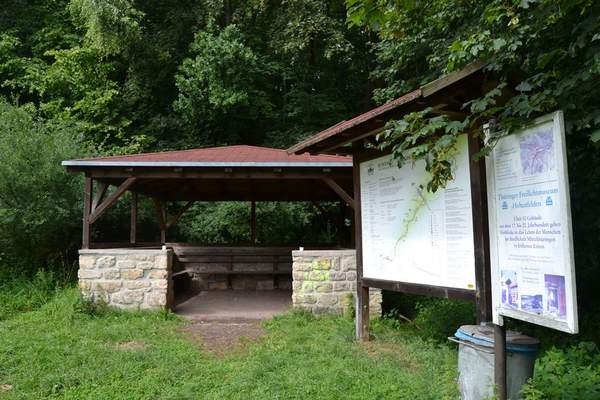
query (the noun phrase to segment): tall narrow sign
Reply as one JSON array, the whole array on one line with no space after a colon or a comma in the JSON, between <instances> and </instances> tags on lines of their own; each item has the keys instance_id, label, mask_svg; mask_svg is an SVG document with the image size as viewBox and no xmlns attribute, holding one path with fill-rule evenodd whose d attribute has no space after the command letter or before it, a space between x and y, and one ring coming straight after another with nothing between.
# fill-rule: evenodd
<instances>
[{"instance_id":1,"label":"tall narrow sign","mask_svg":"<svg viewBox=\"0 0 600 400\"><path fill-rule=\"evenodd\" d=\"M563 331L577 333L578 327L570 203L564 134L564 124L562 112L558 111L535 120L532 124L515 133L497 138L490 156L486 159L489 209L493 318L495 323L502 324L502 316L511 317Z\"/></svg>"}]
</instances>

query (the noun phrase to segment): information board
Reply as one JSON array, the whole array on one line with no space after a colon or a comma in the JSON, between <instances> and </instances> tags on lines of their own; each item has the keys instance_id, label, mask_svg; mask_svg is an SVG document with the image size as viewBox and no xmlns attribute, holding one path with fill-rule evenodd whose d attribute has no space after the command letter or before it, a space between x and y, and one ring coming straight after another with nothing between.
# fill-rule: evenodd
<instances>
[{"instance_id":1,"label":"information board","mask_svg":"<svg viewBox=\"0 0 600 400\"><path fill-rule=\"evenodd\" d=\"M363 276L368 278L463 289L475 289L475 269L468 144L466 135L460 135L454 148L453 161L454 179L432 194L426 188L431 176L425 169L425 161L408 162L400 169L391 155L360 163L361 209L363 261Z\"/></svg>"},{"instance_id":2,"label":"information board","mask_svg":"<svg viewBox=\"0 0 600 400\"><path fill-rule=\"evenodd\" d=\"M502 324L502 315L572 333L577 333L577 310L568 179L564 138L563 113L559 111L536 120L529 126L513 134L500 137L495 143L490 156L486 158L488 191L491 251L493 319L495 323Z\"/></svg>"}]
</instances>

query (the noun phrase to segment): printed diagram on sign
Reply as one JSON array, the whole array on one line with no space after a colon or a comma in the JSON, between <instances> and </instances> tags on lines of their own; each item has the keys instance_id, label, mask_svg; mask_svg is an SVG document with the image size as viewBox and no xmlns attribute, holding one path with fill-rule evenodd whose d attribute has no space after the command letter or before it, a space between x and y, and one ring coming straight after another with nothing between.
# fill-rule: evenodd
<instances>
[{"instance_id":1,"label":"printed diagram on sign","mask_svg":"<svg viewBox=\"0 0 600 400\"><path fill-rule=\"evenodd\" d=\"M546 274L544 277L546 293L546 304L545 311L562 319L566 318L566 303L565 280L565 276Z\"/></svg>"},{"instance_id":2,"label":"printed diagram on sign","mask_svg":"<svg viewBox=\"0 0 600 400\"><path fill-rule=\"evenodd\" d=\"M522 172L525 175L534 175L544 173L553 170L555 165L554 147L552 129L534 132L524 135L520 140L520 156Z\"/></svg>"},{"instance_id":3,"label":"printed diagram on sign","mask_svg":"<svg viewBox=\"0 0 600 400\"><path fill-rule=\"evenodd\" d=\"M519 293L518 289L517 275L516 271L510 270L502 270L501 273L502 297L502 303L506 305L514 308L518 308L518 303Z\"/></svg>"},{"instance_id":4,"label":"printed diagram on sign","mask_svg":"<svg viewBox=\"0 0 600 400\"><path fill-rule=\"evenodd\" d=\"M412 181L411 186L415 191L417 195L412 198L411 204L404 218L403 219L395 246L395 253L396 253L400 244L405 241L413 224L417 222L421 211L425 207L431 212L426 196L423 193L423 186Z\"/></svg>"}]
</instances>

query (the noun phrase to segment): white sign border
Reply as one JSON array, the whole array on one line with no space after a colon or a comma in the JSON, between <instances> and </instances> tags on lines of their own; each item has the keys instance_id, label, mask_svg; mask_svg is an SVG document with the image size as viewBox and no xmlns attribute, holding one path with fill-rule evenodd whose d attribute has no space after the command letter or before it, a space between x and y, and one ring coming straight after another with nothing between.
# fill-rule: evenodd
<instances>
[{"instance_id":1,"label":"white sign border","mask_svg":"<svg viewBox=\"0 0 600 400\"><path fill-rule=\"evenodd\" d=\"M486 158L486 177L487 182L491 269L492 305L493 322L499 325L504 325L503 316L509 317L573 334L578 333L578 320L575 269L569 185L567 166L564 120L563 112L559 110L553 113L545 115L536 119L530 124L522 128L519 133L526 129L552 121L554 137L561 143L554 149L560 151L560 155L557 159L557 168L560 188L560 204L562 204L562 214L567 218L567 227L563 243L564 254L568 255L566 260L569 264L565 278L567 300L571 309L571 318L564 322L517 310L506 309L500 306L499 279L499 263L497 247L498 237L496 228L497 224L496 214L497 206L495 195L496 190L494 176L494 160L490 153Z\"/></svg>"}]
</instances>

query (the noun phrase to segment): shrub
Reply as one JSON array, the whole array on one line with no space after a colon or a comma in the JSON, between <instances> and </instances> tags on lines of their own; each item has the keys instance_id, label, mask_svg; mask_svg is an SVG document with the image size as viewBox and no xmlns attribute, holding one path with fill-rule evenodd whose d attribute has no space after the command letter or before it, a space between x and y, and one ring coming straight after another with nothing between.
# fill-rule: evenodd
<instances>
[{"instance_id":1,"label":"shrub","mask_svg":"<svg viewBox=\"0 0 600 400\"><path fill-rule=\"evenodd\" d=\"M532 400L552 399L577 400L596 399L600 398L600 352L595 344L591 342L581 342L576 346L566 349L558 349L554 348L548 351L537 361L534 377L523 387L522 392L525 399Z\"/></svg>"},{"instance_id":2,"label":"shrub","mask_svg":"<svg viewBox=\"0 0 600 400\"><path fill-rule=\"evenodd\" d=\"M43 121L37 116L37 112L33 106L17 107L0 99L0 249L0 264L10 265L12 270L35 272L35 268L52 264L61 265L57 261L66 259L68 250L76 250L80 241L80 233L82 178L79 174L69 174L61 164L62 160L80 157L86 152L77 135L75 128L67 122Z\"/></svg>"},{"instance_id":3,"label":"shrub","mask_svg":"<svg viewBox=\"0 0 600 400\"><path fill-rule=\"evenodd\" d=\"M475 323L474 312L474 304L467 302L455 300L439 299L430 299L418 302L416 306L417 314L414 322L421 332L423 336L429 338L440 341L445 341L450 336L462 325Z\"/></svg>"}]
</instances>

